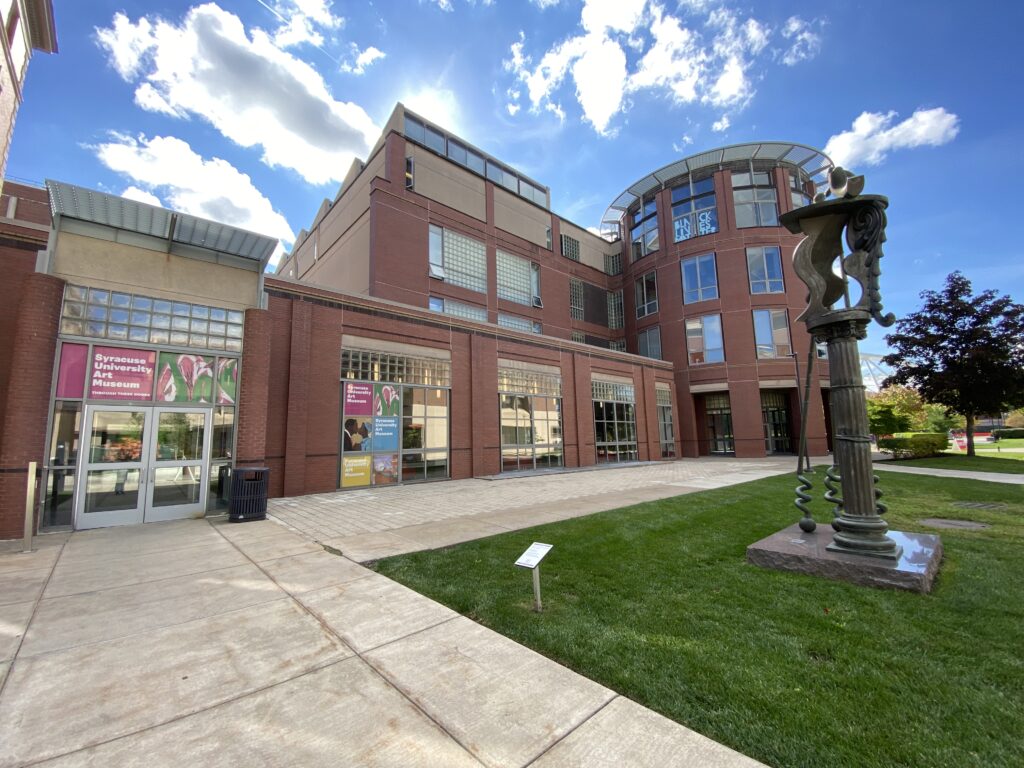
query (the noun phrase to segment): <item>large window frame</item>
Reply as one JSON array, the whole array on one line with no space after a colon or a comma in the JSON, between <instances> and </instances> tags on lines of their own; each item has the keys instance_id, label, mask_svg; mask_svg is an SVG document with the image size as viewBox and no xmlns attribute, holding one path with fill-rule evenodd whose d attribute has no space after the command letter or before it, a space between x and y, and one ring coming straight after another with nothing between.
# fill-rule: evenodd
<instances>
[{"instance_id":1,"label":"large window frame","mask_svg":"<svg viewBox=\"0 0 1024 768\"><path fill-rule=\"evenodd\" d=\"M737 228L766 227L779 226L779 204L775 186L773 169L757 169L752 161L746 170L735 170L731 173L733 202Z\"/></svg>"},{"instance_id":2,"label":"large window frame","mask_svg":"<svg viewBox=\"0 0 1024 768\"><path fill-rule=\"evenodd\" d=\"M682 184L672 189L672 214L674 243L718 232L719 227L716 196L713 175L695 180L688 176Z\"/></svg>"},{"instance_id":3,"label":"large window frame","mask_svg":"<svg viewBox=\"0 0 1024 768\"><path fill-rule=\"evenodd\" d=\"M659 360L663 359L660 334L660 327L656 325L639 331L637 337L638 341L637 350L639 355Z\"/></svg>"},{"instance_id":4,"label":"large window frame","mask_svg":"<svg viewBox=\"0 0 1024 768\"><path fill-rule=\"evenodd\" d=\"M634 262L660 249L659 223L658 218L656 199L652 198L642 202L633 216L633 225L630 231L631 248L632 258Z\"/></svg>"},{"instance_id":5,"label":"large window frame","mask_svg":"<svg viewBox=\"0 0 1024 768\"><path fill-rule=\"evenodd\" d=\"M528 259L500 250L496 250L496 288L498 298L527 306L543 308L540 291L540 265Z\"/></svg>"},{"instance_id":6,"label":"large window frame","mask_svg":"<svg viewBox=\"0 0 1024 768\"><path fill-rule=\"evenodd\" d=\"M721 315L716 313L697 317L687 318L685 322L688 361L688 365L700 365L725 363L724 342L721 321Z\"/></svg>"},{"instance_id":7,"label":"large window frame","mask_svg":"<svg viewBox=\"0 0 1024 768\"><path fill-rule=\"evenodd\" d=\"M658 313L657 271L653 270L643 275L635 281L635 295L636 315L638 319Z\"/></svg>"},{"instance_id":8,"label":"large window frame","mask_svg":"<svg viewBox=\"0 0 1024 768\"><path fill-rule=\"evenodd\" d=\"M669 389L663 389L659 387L656 391L656 401L658 416L658 426L661 458L675 458L676 454L671 392Z\"/></svg>"},{"instance_id":9,"label":"large window frame","mask_svg":"<svg viewBox=\"0 0 1024 768\"><path fill-rule=\"evenodd\" d=\"M785 282L781 257L781 248L777 246L756 246L746 248L746 255L750 293L755 295L760 294L785 293Z\"/></svg>"},{"instance_id":10,"label":"large window frame","mask_svg":"<svg viewBox=\"0 0 1024 768\"><path fill-rule=\"evenodd\" d=\"M776 359L790 356L792 352L792 346L788 318L788 313L787 309L765 308L752 310L756 353L758 359Z\"/></svg>"},{"instance_id":11,"label":"large window frame","mask_svg":"<svg viewBox=\"0 0 1024 768\"><path fill-rule=\"evenodd\" d=\"M719 298L716 257L714 253L710 253L687 257L681 260L680 264L684 304L691 304Z\"/></svg>"},{"instance_id":12,"label":"large window frame","mask_svg":"<svg viewBox=\"0 0 1024 768\"><path fill-rule=\"evenodd\" d=\"M600 381L592 381L592 398L594 413L596 463L614 463L638 460L638 450L635 411L635 395L633 386Z\"/></svg>"}]
</instances>

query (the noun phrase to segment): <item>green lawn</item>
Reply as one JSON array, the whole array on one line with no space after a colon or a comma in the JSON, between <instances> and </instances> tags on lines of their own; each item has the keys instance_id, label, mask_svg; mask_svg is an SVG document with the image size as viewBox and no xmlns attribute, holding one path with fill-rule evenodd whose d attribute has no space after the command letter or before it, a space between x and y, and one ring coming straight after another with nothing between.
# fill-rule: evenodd
<instances>
[{"instance_id":1,"label":"green lawn","mask_svg":"<svg viewBox=\"0 0 1024 768\"><path fill-rule=\"evenodd\" d=\"M989 450L995 451L998 448L1006 449L1007 448L1024 449L1024 438L1006 438L994 443L976 442L976 449Z\"/></svg>"},{"instance_id":2,"label":"green lawn","mask_svg":"<svg viewBox=\"0 0 1024 768\"><path fill-rule=\"evenodd\" d=\"M928 458L896 461L892 462L894 465L955 470L989 472L1015 474L1024 474L1024 453L1006 453L1002 454L987 454L971 457L964 454L947 454Z\"/></svg>"},{"instance_id":3,"label":"green lawn","mask_svg":"<svg viewBox=\"0 0 1024 768\"><path fill-rule=\"evenodd\" d=\"M799 519L791 503L794 479L782 477L660 501L507 534L454 547L379 561L377 570L685 725L773 766L1024 766L1024 495L1017 486L890 474L881 480L894 529L923 530L917 519L944 516L992 523L984 532L941 531L946 556L932 595L867 588L753 567L744 562L745 546ZM531 613L531 576L511 564L533 540L555 544L542 569L545 613ZM1005 503L997 510L962 509L952 505L956 500ZM829 517L821 501L819 521Z\"/></svg>"}]
</instances>

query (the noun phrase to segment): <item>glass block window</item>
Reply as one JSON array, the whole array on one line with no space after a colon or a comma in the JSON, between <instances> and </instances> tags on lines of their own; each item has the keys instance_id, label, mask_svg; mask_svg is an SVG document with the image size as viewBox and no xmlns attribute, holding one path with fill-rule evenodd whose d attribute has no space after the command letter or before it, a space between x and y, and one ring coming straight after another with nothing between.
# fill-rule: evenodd
<instances>
[{"instance_id":1,"label":"glass block window","mask_svg":"<svg viewBox=\"0 0 1024 768\"><path fill-rule=\"evenodd\" d=\"M620 339L616 340L609 340L609 349L613 351L626 352L626 343L625 339Z\"/></svg>"},{"instance_id":2,"label":"glass block window","mask_svg":"<svg viewBox=\"0 0 1024 768\"><path fill-rule=\"evenodd\" d=\"M644 202L641 206L633 215L634 224L630 231L632 257L634 261L658 250L660 246L656 201L652 199Z\"/></svg>"},{"instance_id":3,"label":"glass block window","mask_svg":"<svg viewBox=\"0 0 1024 768\"><path fill-rule=\"evenodd\" d=\"M621 289L617 291L611 291L607 293L608 309L608 328L614 330L624 328L623 294Z\"/></svg>"},{"instance_id":4,"label":"glass block window","mask_svg":"<svg viewBox=\"0 0 1024 768\"><path fill-rule=\"evenodd\" d=\"M570 278L569 284L570 302L570 315L573 320L584 320L584 292L583 281L576 278Z\"/></svg>"},{"instance_id":5,"label":"glass block window","mask_svg":"<svg viewBox=\"0 0 1024 768\"><path fill-rule=\"evenodd\" d=\"M746 254L751 294L776 293L784 293L784 283L780 248L776 246L746 248Z\"/></svg>"},{"instance_id":6,"label":"glass block window","mask_svg":"<svg viewBox=\"0 0 1024 768\"><path fill-rule=\"evenodd\" d=\"M655 359L662 359L660 332L659 326L653 326L638 333L638 354L642 356L649 357Z\"/></svg>"},{"instance_id":7,"label":"glass block window","mask_svg":"<svg viewBox=\"0 0 1024 768\"><path fill-rule=\"evenodd\" d=\"M737 227L778 226L778 205L771 172L766 170L757 171L751 166L749 170L732 173L733 198Z\"/></svg>"},{"instance_id":8,"label":"glass block window","mask_svg":"<svg viewBox=\"0 0 1024 768\"><path fill-rule=\"evenodd\" d=\"M429 240L429 263L431 276L468 289L486 293L487 289L486 253L483 243L448 229L444 229L435 225L430 225Z\"/></svg>"},{"instance_id":9,"label":"glass block window","mask_svg":"<svg viewBox=\"0 0 1024 768\"><path fill-rule=\"evenodd\" d=\"M240 352L244 329L244 313L240 310L176 301L129 293L68 284L65 288L61 319L61 331L63 335Z\"/></svg>"},{"instance_id":10,"label":"glass block window","mask_svg":"<svg viewBox=\"0 0 1024 768\"><path fill-rule=\"evenodd\" d=\"M486 308L457 301L445 298L435 297L429 297L429 308L433 311L481 322L487 322L487 312Z\"/></svg>"},{"instance_id":11,"label":"glass block window","mask_svg":"<svg viewBox=\"0 0 1024 768\"><path fill-rule=\"evenodd\" d=\"M560 234L561 250L562 255L574 261L580 262L580 244L578 240L565 234Z\"/></svg>"},{"instance_id":12,"label":"glass block window","mask_svg":"<svg viewBox=\"0 0 1024 768\"><path fill-rule=\"evenodd\" d=\"M592 398L595 400L604 400L627 403L635 403L635 390L634 385L630 384L597 380L592 380Z\"/></svg>"},{"instance_id":13,"label":"glass block window","mask_svg":"<svg viewBox=\"0 0 1024 768\"><path fill-rule=\"evenodd\" d=\"M705 254L682 259L681 265L684 305L718 298L716 265L714 254Z\"/></svg>"},{"instance_id":14,"label":"glass block window","mask_svg":"<svg viewBox=\"0 0 1024 768\"><path fill-rule=\"evenodd\" d=\"M341 379L380 382L389 382L446 387L451 385L451 363L446 360L414 357L371 350L351 349L343 349L341 355Z\"/></svg>"},{"instance_id":15,"label":"glass block window","mask_svg":"<svg viewBox=\"0 0 1024 768\"><path fill-rule=\"evenodd\" d=\"M666 406L671 407L672 402L671 399L671 393L670 389L664 389L659 386L656 390L656 404L659 406Z\"/></svg>"},{"instance_id":16,"label":"glass block window","mask_svg":"<svg viewBox=\"0 0 1024 768\"><path fill-rule=\"evenodd\" d=\"M582 344L586 342L586 338L584 333L579 331L571 331L571 341Z\"/></svg>"},{"instance_id":17,"label":"glass block window","mask_svg":"<svg viewBox=\"0 0 1024 768\"><path fill-rule=\"evenodd\" d=\"M686 319L686 333L689 364L693 365L724 362L724 348L720 315L716 314Z\"/></svg>"},{"instance_id":18,"label":"glass block window","mask_svg":"<svg viewBox=\"0 0 1024 768\"><path fill-rule=\"evenodd\" d=\"M538 304L534 299L539 299L539 266L526 259L498 250L496 254L497 286L497 297L528 306Z\"/></svg>"},{"instance_id":19,"label":"glass block window","mask_svg":"<svg viewBox=\"0 0 1024 768\"><path fill-rule=\"evenodd\" d=\"M497 324L502 327L529 333L542 334L542 326L540 322L533 321L529 319L503 313L498 313Z\"/></svg>"},{"instance_id":20,"label":"glass block window","mask_svg":"<svg viewBox=\"0 0 1024 768\"><path fill-rule=\"evenodd\" d=\"M609 275L617 275L622 274L622 261L621 254L616 253L614 254L605 254L604 258L605 272Z\"/></svg>"},{"instance_id":21,"label":"glass block window","mask_svg":"<svg viewBox=\"0 0 1024 768\"><path fill-rule=\"evenodd\" d=\"M783 309L759 309L753 311L756 350L758 359L768 359L788 356L792 351L789 332L787 311Z\"/></svg>"},{"instance_id":22,"label":"glass block window","mask_svg":"<svg viewBox=\"0 0 1024 768\"><path fill-rule=\"evenodd\" d=\"M709 177L703 179L693 180L689 178L682 184L672 190L672 209L674 241L678 242L700 236L718 232L719 228L713 179Z\"/></svg>"},{"instance_id":23,"label":"glass block window","mask_svg":"<svg viewBox=\"0 0 1024 768\"><path fill-rule=\"evenodd\" d=\"M504 392L561 397L562 393L561 375L557 374L526 370L504 366L498 366L498 392Z\"/></svg>"},{"instance_id":24,"label":"glass block window","mask_svg":"<svg viewBox=\"0 0 1024 768\"><path fill-rule=\"evenodd\" d=\"M658 311L656 272L652 271L644 275L635 281L635 298L636 314L637 318L645 317Z\"/></svg>"}]
</instances>

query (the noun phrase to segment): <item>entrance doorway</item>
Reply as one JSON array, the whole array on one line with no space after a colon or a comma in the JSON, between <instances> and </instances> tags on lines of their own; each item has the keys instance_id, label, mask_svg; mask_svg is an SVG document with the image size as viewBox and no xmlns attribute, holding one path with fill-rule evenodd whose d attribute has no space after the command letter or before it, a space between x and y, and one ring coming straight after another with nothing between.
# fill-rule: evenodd
<instances>
[{"instance_id":1,"label":"entrance doorway","mask_svg":"<svg viewBox=\"0 0 1024 768\"><path fill-rule=\"evenodd\" d=\"M792 453L790 434L790 422L787 396L784 392L772 391L761 391L763 425L765 440L765 449L767 454L786 453Z\"/></svg>"},{"instance_id":2,"label":"entrance doorway","mask_svg":"<svg viewBox=\"0 0 1024 768\"><path fill-rule=\"evenodd\" d=\"M204 513L208 488L204 475L208 471L211 439L211 410L201 408L86 405L83 418L82 463L76 491L76 528L83 529L197 517Z\"/></svg>"}]
</instances>

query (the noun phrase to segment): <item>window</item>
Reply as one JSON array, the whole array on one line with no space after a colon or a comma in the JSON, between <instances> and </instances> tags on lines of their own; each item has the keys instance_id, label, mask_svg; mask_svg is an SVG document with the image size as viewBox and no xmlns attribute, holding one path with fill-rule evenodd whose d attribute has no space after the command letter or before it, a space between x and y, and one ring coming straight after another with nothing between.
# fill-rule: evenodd
<instances>
[{"instance_id":1,"label":"window","mask_svg":"<svg viewBox=\"0 0 1024 768\"><path fill-rule=\"evenodd\" d=\"M688 361L692 365L724 362L724 349L720 315L715 314L686 320L686 331L688 355Z\"/></svg>"},{"instance_id":2,"label":"window","mask_svg":"<svg viewBox=\"0 0 1024 768\"><path fill-rule=\"evenodd\" d=\"M805 206L811 203L812 198L807 189L807 183L803 181L798 171L790 168L788 175L792 204L794 209Z\"/></svg>"},{"instance_id":3,"label":"window","mask_svg":"<svg viewBox=\"0 0 1024 768\"><path fill-rule=\"evenodd\" d=\"M714 253L685 258L681 262L684 305L718 298L716 266Z\"/></svg>"},{"instance_id":4,"label":"window","mask_svg":"<svg viewBox=\"0 0 1024 768\"><path fill-rule=\"evenodd\" d=\"M634 390L633 385L599 381L592 381L592 393L594 412L595 439L598 464L638 460L635 419Z\"/></svg>"},{"instance_id":5,"label":"window","mask_svg":"<svg viewBox=\"0 0 1024 768\"><path fill-rule=\"evenodd\" d=\"M579 331L571 331L571 340L576 343L580 343L581 344L586 343L586 339L585 334Z\"/></svg>"},{"instance_id":6,"label":"window","mask_svg":"<svg viewBox=\"0 0 1024 768\"><path fill-rule=\"evenodd\" d=\"M656 274L653 270L635 281L635 294L636 314L637 318L643 318L658 311Z\"/></svg>"},{"instance_id":7,"label":"window","mask_svg":"<svg viewBox=\"0 0 1024 768\"><path fill-rule=\"evenodd\" d=\"M467 164L467 151L465 147L458 143L452 140L448 141L448 150L447 154L449 158L460 164L465 165Z\"/></svg>"},{"instance_id":8,"label":"window","mask_svg":"<svg viewBox=\"0 0 1024 768\"><path fill-rule=\"evenodd\" d=\"M728 394L709 394L704 397L706 420L708 448L711 454L735 453L735 444L732 426L730 401Z\"/></svg>"},{"instance_id":9,"label":"window","mask_svg":"<svg viewBox=\"0 0 1024 768\"><path fill-rule=\"evenodd\" d=\"M560 234L561 248L561 252L563 256L577 262L580 262L580 244L578 240L565 234Z\"/></svg>"},{"instance_id":10,"label":"window","mask_svg":"<svg viewBox=\"0 0 1024 768\"><path fill-rule=\"evenodd\" d=\"M504 187L514 193L518 193L519 189L518 180L515 174L492 161L488 160L486 164L486 175L488 179Z\"/></svg>"},{"instance_id":11,"label":"window","mask_svg":"<svg viewBox=\"0 0 1024 768\"><path fill-rule=\"evenodd\" d=\"M485 248L483 243L436 225L429 225L429 272L430 276L468 289L485 293L487 289L486 264Z\"/></svg>"},{"instance_id":12,"label":"window","mask_svg":"<svg viewBox=\"0 0 1024 768\"><path fill-rule=\"evenodd\" d=\"M543 307L540 296L540 269L539 265L523 258L498 250L496 256L497 282L497 297L528 306Z\"/></svg>"},{"instance_id":13,"label":"window","mask_svg":"<svg viewBox=\"0 0 1024 768\"><path fill-rule=\"evenodd\" d=\"M769 359L787 356L791 353L791 348L787 313L786 309L759 309L753 311L754 326L757 355L758 359Z\"/></svg>"},{"instance_id":14,"label":"window","mask_svg":"<svg viewBox=\"0 0 1024 768\"><path fill-rule=\"evenodd\" d=\"M621 339L617 340L609 340L609 349L613 351L626 352L626 343L625 339Z\"/></svg>"},{"instance_id":15,"label":"window","mask_svg":"<svg viewBox=\"0 0 1024 768\"><path fill-rule=\"evenodd\" d=\"M547 196L545 191L534 185L520 178L519 183L519 195L533 202L542 207L547 207Z\"/></svg>"},{"instance_id":16,"label":"window","mask_svg":"<svg viewBox=\"0 0 1024 768\"><path fill-rule=\"evenodd\" d=\"M405 174L405 187L410 190L414 188L414 159L410 156L406 157Z\"/></svg>"},{"instance_id":17,"label":"window","mask_svg":"<svg viewBox=\"0 0 1024 768\"><path fill-rule=\"evenodd\" d=\"M573 320L584 320L584 294L583 281L576 278L570 278L569 284L570 290L570 315Z\"/></svg>"},{"instance_id":18,"label":"window","mask_svg":"<svg viewBox=\"0 0 1024 768\"><path fill-rule=\"evenodd\" d=\"M607 305L608 327L614 330L622 329L624 325L623 293L621 289L617 291L611 291L607 293Z\"/></svg>"},{"instance_id":19,"label":"window","mask_svg":"<svg viewBox=\"0 0 1024 768\"><path fill-rule=\"evenodd\" d=\"M660 245L656 201L652 199L643 203L638 211L633 214L634 225L631 231L631 243L632 257L634 261L658 250Z\"/></svg>"},{"instance_id":20,"label":"window","mask_svg":"<svg viewBox=\"0 0 1024 768\"><path fill-rule=\"evenodd\" d=\"M502 327L529 333L542 334L542 327L541 323L517 316L503 313L498 313L497 324Z\"/></svg>"},{"instance_id":21,"label":"window","mask_svg":"<svg viewBox=\"0 0 1024 768\"><path fill-rule=\"evenodd\" d=\"M443 134L429 126L425 126L425 143L428 148L441 155L445 155L446 140Z\"/></svg>"},{"instance_id":22,"label":"window","mask_svg":"<svg viewBox=\"0 0 1024 768\"><path fill-rule=\"evenodd\" d=\"M658 387L656 391L656 401L658 416L659 439L662 458L672 458L676 456L672 412L671 393L669 389Z\"/></svg>"},{"instance_id":23,"label":"window","mask_svg":"<svg viewBox=\"0 0 1024 768\"><path fill-rule=\"evenodd\" d=\"M695 237L717 232L719 228L713 178L710 177L694 181L690 179L672 190L672 212L674 241L679 242Z\"/></svg>"},{"instance_id":24,"label":"window","mask_svg":"<svg viewBox=\"0 0 1024 768\"><path fill-rule=\"evenodd\" d=\"M777 200L770 171L755 171L751 165L751 171L732 172L733 198L737 227L778 226L778 211Z\"/></svg>"},{"instance_id":25,"label":"window","mask_svg":"<svg viewBox=\"0 0 1024 768\"><path fill-rule=\"evenodd\" d=\"M605 254L604 258L605 272L609 275L617 275L622 274L622 261L620 253L615 253L613 254Z\"/></svg>"},{"instance_id":26,"label":"window","mask_svg":"<svg viewBox=\"0 0 1024 768\"><path fill-rule=\"evenodd\" d=\"M485 308L439 297L429 297L429 310L481 322L487 322L487 311Z\"/></svg>"},{"instance_id":27,"label":"window","mask_svg":"<svg viewBox=\"0 0 1024 768\"><path fill-rule=\"evenodd\" d=\"M662 359L661 349L660 330L659 326L653 326L638 333L638 354L642 356L649 357L655 359Z\"/></svg>"},{"instance_id":28,"label":"window","mask_svg":"<svg viewBox=\"0 0 1024 768\"><path fill-rule=\"evenodd\" d=\"M789 433L790 429L789 406L786 394L781 391L761 391L762 417L766 451L769 455L779 453L790 453L792 449L792 444Z\"/></svg>"},{"instance_id":29,"label":"window","mask_svg":"<svg viewBox=\"0 0 1024 768\"><path fill-rule=\"evenodd\" d=\"M557 376L518 369L498 367L498 386L500 402L500 427L502 458L502 471L531 470L537 468L558 467L562 465L562 428L561 378Z\"/></svg>"},{"instance_id":30,"label":"window","mask_svg":"<svg viewBox=\"0 0 1024 768\"><path fill-rule=\"evenodd\" d=\"M746 252L751 294L778 293L783 293L785 289L782 268L780 248L776 246L746 248Z\"/></svg>"},{"instance_id":31,"label":"window","mask_svg":"<svg viewBox=\"0 0 1024 768\"><path fill-rule=\"evenodd\" d=\"M421 144L425 144L425 128L424 124L408 115L405 115L405 136Z\"/></svg>"}]
</instances>

